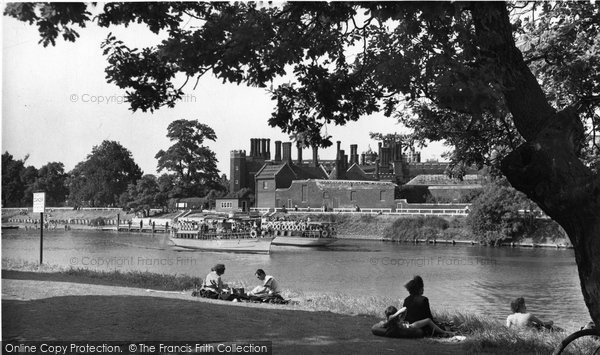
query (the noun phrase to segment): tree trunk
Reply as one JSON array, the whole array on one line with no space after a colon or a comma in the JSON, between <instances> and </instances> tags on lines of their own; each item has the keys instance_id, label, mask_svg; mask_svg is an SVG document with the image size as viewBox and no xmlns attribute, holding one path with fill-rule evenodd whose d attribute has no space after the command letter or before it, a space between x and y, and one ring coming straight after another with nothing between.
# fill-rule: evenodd
<instances>
[{"instance_id":1,"label":"tree trunk","mask_svg":"<svg viewBox=\"0 0 600 355\"><path fill-rule=\"evenodd\" d=\"M515 46L506 5L500 2L472 3L472 13L481 53L498 67L499 72L504 73L502 79L506 104L512 114L515 125L526 142L506 157L502 163L502 171L514 188L523 192L539 206L549 216L563 227L573 245L584 300L594 322L600 325L600 177L594 174L576 157L583 139L583 124L574 110L569 108L558 113L550 106L540 86L524 61L521 53Z\"/></svg>"}]
</instances>

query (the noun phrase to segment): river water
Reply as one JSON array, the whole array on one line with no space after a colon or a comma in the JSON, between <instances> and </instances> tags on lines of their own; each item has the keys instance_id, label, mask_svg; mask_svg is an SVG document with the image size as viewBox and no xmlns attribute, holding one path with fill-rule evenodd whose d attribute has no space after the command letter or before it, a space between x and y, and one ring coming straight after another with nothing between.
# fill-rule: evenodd
<instances>
[{"instance_id":1,"label":"river water","mask_svg":"<svg viewBox=\"0 0 600 355\"><path fill-rule=\"evenodd\" d=\"M44 231L44 264L68 266L108 271L113 270L136 270L167 274L182 274L204 277L212 265L218 262L225 264L227 269L223 278L248 287L258 283L253 272L260 267L276 277L284 290L297 291L307 294L322 292L332 294L347 294L356 297L382 296L401 299L408 295L403 285L415 275L421 275L425 282L425 292L434 310L451 309L481 314L503 321L510 312L510 301L516 297L525 297L528 309L543 319L553 319L557 325L570 328L585 324L590 319L581 292L572 250L556 249L501 248L459 245L418 245L358 240L339 240L327 247L314 248L281 247L273 246L270 255L220 253L180 250L170 245L167 235L72 230L74 231ZM3 230L2 235L2 260L39 262L39 231Z\"/></svg>"}]
</instances>

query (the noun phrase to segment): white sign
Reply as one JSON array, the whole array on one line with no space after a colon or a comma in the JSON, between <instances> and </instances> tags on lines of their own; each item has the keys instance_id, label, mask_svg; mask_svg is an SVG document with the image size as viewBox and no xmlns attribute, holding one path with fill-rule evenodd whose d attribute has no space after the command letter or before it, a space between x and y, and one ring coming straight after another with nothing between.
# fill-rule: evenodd
<instances>
[{"instance_id":1,"label":"white sign","mask_svg":"<svg viewBox=\"0 0 600 355\"><path fill-rule=\"evenodd\" d=\"M39 193L34 193L33 196L33 213L43 213L45 208L45 192L41 192Z\"/></svg>"}]
</instances>

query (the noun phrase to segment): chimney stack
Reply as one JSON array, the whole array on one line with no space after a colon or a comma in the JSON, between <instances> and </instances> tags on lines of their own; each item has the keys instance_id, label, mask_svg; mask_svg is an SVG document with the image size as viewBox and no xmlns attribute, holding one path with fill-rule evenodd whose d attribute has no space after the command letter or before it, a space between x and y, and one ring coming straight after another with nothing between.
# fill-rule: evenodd
<instances>
[{"instance_id":1,"label":"chimney stack","mask_svg":"<svg viewBox=\"0 0 600 355\"><path fill-rule=\"evenodd\" d=\"M336 144L337 142L336 158L336 160L340 160L341 158L340 154L341 146L341 141L337 141Z\"/></svg>"},{"instance_id":2,"label":"chimney stack","mask_svg":"<svg viewBox=\"0 0 600 355\"><path fill-rule=\"evenodd\" d=\"M364 165L365 165L365 153L362 153L361 156L361 163L359 164Z\"/></svg>"},{"instance_id":3,"label":"chimney stack","mask_svg":"<svg viewBox=\"0 0 600 355\"><path fill-rule=\"evenodd\" d=\"M302 146L299 144L297 144L297 162L298 166L301 166L302 164Z\"/></svg>"},{"instance_id":4,"label":"chimney stack","mask_svg":"<svg viewBox=\"0 0 600 355\"><path fill-rule=\"evenodd\" d=\"M284 142L283 145L283 161L288 162L286 163L290 164L292 163L291 154L291 149L292 143L290 142Z\"/></svg>"},{"instance_id":5,"label":"chimney stack","mask_svg":"<svg viewBox=\"0 0 600 355\"><path fill-rule=\"evenodd\" d=\"M354 144L350 145L350 165L354 164L354 163L358 164L357 145L358 144Z\"/></svg>"},{"instance_id":6,"label":"chimney stack","mask_svg":"<svg viewBox=\"0 0 600 355\"><path fill-rule=\"evenodd\" d=\"M254 140L252 137L250 140L250 157L254 157L255 153L255 145Z\"/></svg>"},{"instance_id":7,"label":"chimney stack","mask_svg":"<svg viewBox=\"0 0 600 355\"><path fill-rule=\"evenodd\" d=\"M281 146L282 142L280 141L275 141L275 155L274 160L278 162L279 162L282 160L281 151Z\"/></svg>"},{"instance_id":8,"label":"chimney stack","mask_svg":"<svg viewBox=\"0 0 600 355\"><path fill-rule=\"evenodd\" d=\"M267 160L271 160L270 142L270 139L266 139L267 145L266 158Z\"/></svg>"},{"instance_id":9,"label":"chimney stack","mask_svg":"<svg viewBox=\"0 0 600 355\"><path fill-rule=\"evenodd\" d=\"M317 146L313 146L312 148L313 152L313 159L312 157L314 167L318 167L318 148Z\"/></svg>"},{"instance_id":10,"label":"chimney stack","mask_svg":"<svg viewBox=\"0 0 600 355\"><path fill-rule=\"evenodd\" d=\"M261 146L260 143L260 139L256 138L254 139L255 143L255 153L254 157L256 158L260 158L260 150Z\"/></svg>"}]
</instances>

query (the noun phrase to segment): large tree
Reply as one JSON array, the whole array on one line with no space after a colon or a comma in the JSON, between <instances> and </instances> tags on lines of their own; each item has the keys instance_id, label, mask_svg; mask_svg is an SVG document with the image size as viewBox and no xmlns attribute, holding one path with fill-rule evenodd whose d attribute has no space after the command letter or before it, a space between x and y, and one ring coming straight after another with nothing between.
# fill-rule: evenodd
<instances>
[{"instance_id":1,"label":"large tree","mask_svg":"<svg viewBox=\"0 0 600 355\"><path fill-rule=\"evenodd\" d=\"M204 196L209 190L220 186L217 165L218 161L214 152L208 147L204 145L206 140L216 141L217 136L212 128L195 120L182 120L171 121L167 129L167 136L173 143L166 151L160 150L155 157L158 161L158 171L167 170L176 175L175 187L178 191L175 197Z\"/></svg>"},{"instance_id":2,"label":"large tree","mask_svg":"<svg viewBox=\"0 0 600 355\"><path fill-rule=\"evenodd\" d=\"M6 152L2 156L2 207L8 207L23 206L22 201L26 187L25 183L23 182L22 175L25 168L25 162L28 157L23 160L16 160L10 153Z\"/></svg>"},{"instance_id":3,"label":"large tree","mask_svg":"<svg viewBox=\"0 0 600 355\"><path fill-rule=\"evenodd\" d=\"M135 211L146 210L153 208L166 206L167 201L160 192L160 190L157 177L151 174L145 175L134 184L129 184L127 192L122 195L125 196L124 202L121 198L121 204L134 209Z\"/></svg>"},{"instance_id":4,"label":"large tree","mask_svg":"<svg viewBox=\"0 0 600 355\"><path fill-rule=\"evenodd\" d=\"M69 192L66 183L67 175L64 170L64 164L60 162L49 162L37 171L37 177L33 185L33 191L42 191L46 192L46 206L59 206L65 202Z\"/></svg>"},{"instance_id":5,"label":"large tree","mask_svg":"<svg viewBox=\"0 0 600 355\"><path fill-rule=\"evenodd\" d=\"M447 141L455 147L454 161L466 164L496 162L513 187L523 192L564 228L573 244L584 299L594 321L600 323L600 178L584 160L588 140L597 130L600 99L600 66L598 58L600 11L596 4L583 2L528 3L474 2L295 3L279 6L251 3L109 3L97 18L100 27L137 22L146 23L152 32L165 32L167 38L156 46L139 50L130 48L110 35L103 44L108 62L106 71L108 81L128 90L128 100L133 110L155 110L165 105L173 106L183 93L179 77L198 78L210 72L226 81L264 87L275 85L271 92L276 106L268 123L292 134L303 143L326 146L331 144L330 137L322 135L321 127L327 123L344 124L377 111L396 116L415 131L415 137ZM65 4L10 4L5 11L8 15L38 25L44 44L51 43L60 34L73 41L72 24L84 25L88 19L85 6ZM285 83L278 84L277 78L285 75Z\"/></svg>"},{"instance_id":6,"label":"large tree","mask_svg":"<svg viewBox=\"0 0 600 355\"><path fill-rule=\"evenodd\" d=\"M131 152L117 142L105 140L98 146L94 146L86 160L77 164L70 174L69 183L70 194L69 199L72 204L95 206L105 206L118 204L120 196L127 191L128 184L135 184L142 176L142 172L131 156Z\"/></svg>"}]
</instances>

